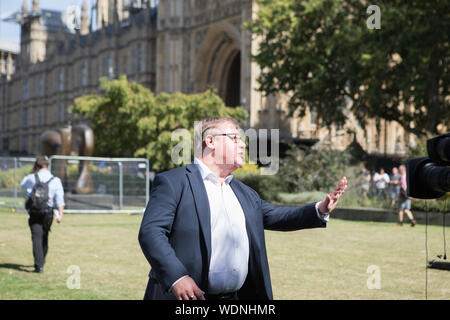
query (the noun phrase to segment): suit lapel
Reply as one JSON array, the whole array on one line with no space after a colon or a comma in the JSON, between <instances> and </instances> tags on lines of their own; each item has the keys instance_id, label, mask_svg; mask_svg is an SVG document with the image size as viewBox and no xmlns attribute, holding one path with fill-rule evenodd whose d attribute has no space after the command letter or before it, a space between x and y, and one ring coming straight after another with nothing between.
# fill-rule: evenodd
<instances>
[{"instance_id":1,"label":"suit lapel","mask_svg":"<svg viewBox=\"0 0 450 320\"><path fill-rule=\"evenodd\" d=\"M210 208L206 190L199 171L195 164L190 164L186 167L187 171L187 175L191 188L200 225L204 238L207 251L207 255L208 269L211 255L211 235L210 212Z\"/></svg>"},{"instance_id":2,"label":"suit lapel","mask_svg":"<svg viewBox=\"0 0 450 320\"><path fill-rule=\"evenodd\" d=\"M245 217L247 234L249 243L249 254L248 277L246 283L249 283L250 287L242 291L244 296L248 294L247 298L254 299L256 298L255 292L262 296L257 298L272 299L269 270L267 263L267 257L265 254L265 247L264 238L261 239L259 225L263 228L258 216L259 212L253 206L247 192L243 189L241 184L233 178L230 185L239 201L243 210Z\"/></svg>"}]
</instances>

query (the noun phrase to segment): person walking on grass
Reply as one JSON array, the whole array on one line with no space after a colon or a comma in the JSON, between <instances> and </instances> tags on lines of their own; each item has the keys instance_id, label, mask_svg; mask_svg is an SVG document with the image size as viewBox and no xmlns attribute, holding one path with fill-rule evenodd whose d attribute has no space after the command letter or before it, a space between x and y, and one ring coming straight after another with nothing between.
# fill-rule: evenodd
<instances>
[{"instance_id":1,"label":"person walking on grass","mask_svg":"<svg viewBox=\"0 0 450 320\"><path fill-rule=\"evenodd\" d=\"M35 273L42 273L43 271L46 256L48 252L48 237L53 220L55 210L57 223L61 223L65 204L64 201L64 190L60 179L52 175L48 169L49 161L46 156L39 156L36 160L31 174L27 175L22 181L20 185L27 195L25 206L29 215L28 223L31 231Z\"/></svg>"},{"instance_id":2,"label":"person walking on grass","mask_svg":"<svg viewBox=\"0 0 450 320\"><path fill-rule=\"evenodd\" d=\"M397 225L402 227L403 223L403 214L405 213L408 217L413 228L417 224L411 211L411 200L407 193L407 182L406 169L404 165L399 166L399 172L401 176L400 183L400 190L398 198L398 221Z\"/></svg>"},{"instance_id":3,"label":"person walking on grass","mask_svg":"<svg viewBox=\"0 0 450 320\"><path fill-rule=\"evenodd\" d=\"M391 206L394 207L396 201L399 195L400 191L400 182L401 176L399 172L397 167L392 168L392 174L390 178L390 192Z\"/></svg>"}]
</instances>

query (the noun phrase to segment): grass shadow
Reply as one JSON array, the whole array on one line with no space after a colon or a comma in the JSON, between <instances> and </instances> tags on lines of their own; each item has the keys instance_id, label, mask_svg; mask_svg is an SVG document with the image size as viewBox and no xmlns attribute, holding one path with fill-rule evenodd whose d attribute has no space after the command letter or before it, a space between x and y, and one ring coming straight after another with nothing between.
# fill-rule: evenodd
<instances>
[{"instance_id":1,"label":"grass shadow","mask_svg":"<svg viewBox=\"0 0 450 320\"><path fill-rule=\"evenodd\" d=\"M13 269L19 271L31 273L34 269L34 265L23 265L8 263L2 263L4 264L0 264L0 268L11 269ZM27 268L33 268L32 270L28 270Z\"/></svg>"}]
</instances>

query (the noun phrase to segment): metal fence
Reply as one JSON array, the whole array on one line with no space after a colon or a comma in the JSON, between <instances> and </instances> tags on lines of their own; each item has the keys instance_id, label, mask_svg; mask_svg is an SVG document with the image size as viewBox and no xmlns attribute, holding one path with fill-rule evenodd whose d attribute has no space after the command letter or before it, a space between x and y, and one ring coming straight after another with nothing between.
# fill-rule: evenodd
<instances>
[{"instance_id":1,"label":"metal fence","mask_svg":"<svg viewBox=\"0 0 450 320\"><path fill-rule=\"evenodd\" d=\"M20 187L20 183L24 177L31 172L35 159L31 157L0 157L0 206L9 208L13 211L20 210L18 211L24 210L24 200L25 194Z\"/></svg>"},{"instance_id":2,"label":"metal fence","mask_svg":"<svg viewBox=\"0 0 450 320\"><path fill-rule=\"evenodd\" d=\"M111 158L68 156L50 156L49 170L62 181L65 193L65 213L113 213L117 212L136 213L142 213L149 199L150 178L149 163L147 159L139 158ZM0 158L1 169L0 176L0 206L5 206L15 210L23 210L25 193L20 189L20 183L25 176L31 172L35 158L10 158Z\"/></svg>"}]
</instances>

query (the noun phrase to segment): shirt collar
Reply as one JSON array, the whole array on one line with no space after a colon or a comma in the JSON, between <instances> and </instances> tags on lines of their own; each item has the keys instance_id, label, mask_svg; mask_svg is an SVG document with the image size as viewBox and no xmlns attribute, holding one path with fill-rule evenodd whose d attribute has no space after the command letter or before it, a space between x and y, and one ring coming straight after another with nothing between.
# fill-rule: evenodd
<instances>
[{"instance_id":1,"label":"shirt collar","mask_svg":"<svg viewBox=\"0 0 450 320\"><path fill-rule=\"evenodd\" d=\"M195 157L194 158L194 164L196 164L200 171L201 177L202 175L202 180L209 179L215 182L219 182L219 180L215 174L199 159ZM233 177L234 176L230 174L225 178L224 183L229 184L230 183Z\"/></svg>"}]
</instances>

